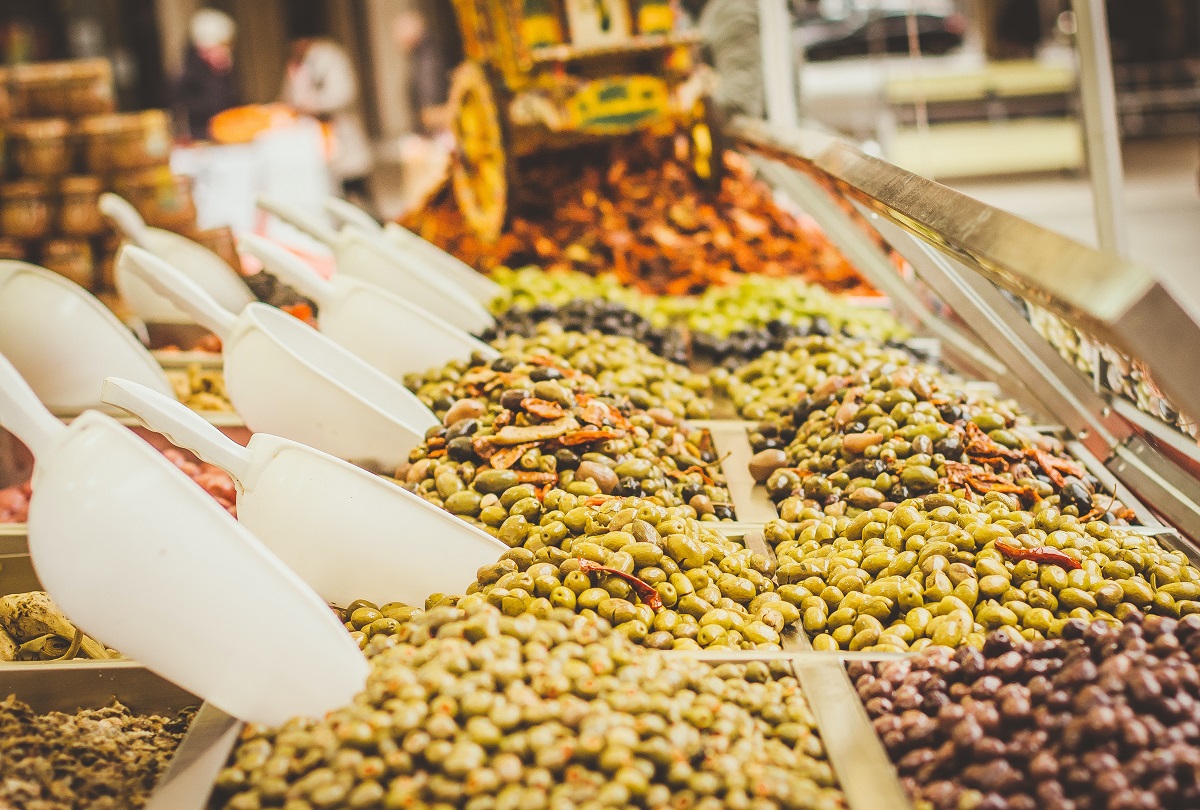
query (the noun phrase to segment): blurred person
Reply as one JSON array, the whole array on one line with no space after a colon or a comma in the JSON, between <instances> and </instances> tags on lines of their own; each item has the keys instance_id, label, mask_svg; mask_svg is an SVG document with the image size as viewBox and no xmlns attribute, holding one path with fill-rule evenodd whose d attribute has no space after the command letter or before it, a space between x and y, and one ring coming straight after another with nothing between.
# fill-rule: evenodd
<instances>
[{"instance_id":1,"label":"blurred person","mask_svg":"<svg viewBox=\"0 0 1200 810\"><path fill-rule=\"evenodd\" d=\"M713 67L721 80L713 97L721 111L727 115L744 115L756 118L764 118L766 114L758 4L757 0L683 0L682 5L695 20L701 36L706 61Z\"/></svg>"},{"instance_id":2,"label":"blurred person","mask_svg":"<svg viewBox=\"0 0 1200 810\"><path fill-rule=\"evenodd\" d=\"M234 66L232 45L236 31L235 23L229 16L216 9L202 8L194 14L190 23L190 43L185 54L183 70L177 86L177 101L185 111L188 133L194 139L206 139L209 134L209 122L215 115L241 104L241 98Z\"/></svg>"},{"instance_id":3,"label":"blurred person","mask_svg":"<svg viewBox=\"0 0 1200 810\"><path fill-rule=\"evenodd\" d=\"M413 123L412 132L400 140L400 154L404 175L404 205L406 209L419 203L444 177L453 148L453 136L451 132L451 111L448 103L451 83L446 50L431 30L428 20L418 9L410 7L398 14L393 23L393 38L398 48L406 57L408 64L408 101Z\"/></svg>"},{"instance_id":4,"label":"blurred person","mask_svg":"<svg viewBox=\"0 0 1200 810\"><path fill-rule=\"evenodd\" d=\"M409 8L397 15L393 27L394 39L401 52L407 55L409 70L408 98L414 117L414 132L426 137L434 137L449 129L448 101L450 88L450 72L444 49L433 34L423 14L415 8Z\"/></svg>"},{"instance_id":5,"label":"blurred person","mask_svg":"<svg viewBox=\"0 0 1200 810\"><path fill-rule=\"evenodd\" d=\"M293 43L281 100L301 113L313 117L330 127L331 144L327 160L333 180L340 185L343 196L367 207L372 207L367 179L372 163L372 155L358 103L359 86L351 60L343 48L331 40L323 38L302 38Z\"/></svg>"}]
</instances>

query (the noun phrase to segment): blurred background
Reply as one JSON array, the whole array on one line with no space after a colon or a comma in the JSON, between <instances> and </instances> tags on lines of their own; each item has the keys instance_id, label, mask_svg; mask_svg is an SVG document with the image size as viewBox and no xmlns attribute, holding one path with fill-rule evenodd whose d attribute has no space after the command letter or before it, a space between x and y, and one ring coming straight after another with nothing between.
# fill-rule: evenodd
<instances>
[{"instance_id":1,"label":"blurred background","mask_svg":"<svg viewBox=\"0 0 1200 810\"><path fill-rule=\"evenodd\" d=\"M1087 241L1092 240L1091 202L1081 177L1085 159L1080 117L1074 20L1068 0L789 0L800 109L803 118L851 137L892 161ZM396 21L410 10L424 18L425 36L448 72L462 56L451 0L100 0L8 0L0 6L0 62L7 64L97 56L111 58L120 110L165 107L173 111L176 134L189 133L178 90L192 38L192 18L203 6L223 11L237 28L231 44L237 102L247 104L278 101L296 40L325 37L341 46L359 83L356 104L369 142L371 183L362 189L379 215L394 218L413 200L404 185L425 169L415 164L405 138L424 129L412 99L420 50L405 45ZM1109 30L1128 180L1129 215L1135 255L1157 266L1179 266L1190 254L1198 204L1195 179L1200 128L1200 4L1190 0L1108 0Z\"/></svg>"}]
</instances>

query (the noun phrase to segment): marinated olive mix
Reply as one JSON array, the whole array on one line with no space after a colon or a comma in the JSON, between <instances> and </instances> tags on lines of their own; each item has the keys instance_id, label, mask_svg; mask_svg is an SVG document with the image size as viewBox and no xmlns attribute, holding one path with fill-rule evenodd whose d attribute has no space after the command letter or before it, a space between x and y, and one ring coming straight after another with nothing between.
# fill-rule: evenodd
<instances>
[{"instance_id":1,"label":"marinated olive mix","mask_svg":"<svg viewBox=\"0 0 1200 810\"><path fill-rule=\"evenodd\" d=\"M0 803L0 807L39 810L71 810L82 807L92 810L123 810L144 806L191 722L195 709L187 709L175 716L137 715L118 702L102 709L86 709L73 714L58 712L40 714L10 695L0 703Z\"/></svg>"},{"instance_id":2,"label":"marinated olive mix","mask_svg":"<svg viewBox=\"0 0 1200 810\"><path fill-rule=\"evenodd\" d=\"M529 309L541 304L561 306L576 300L603 300L617 303L651 321L654 326L666 326L666 316L657 312L659 297L642 292L623 283L612 272L595 275L569 270L548 272L537 266L528 266L517 269L499 267L491 272L490 278L502 288L501 294L489 304L491 311L498 316L511 309Z\"/></svg>"},{"instance_id":3,"label":"marinated olive mix","mask_svg":"<svg viewBox=\"0 0 1200 810\"><path fill-rule=\"evenodd\" d=\"M496 347L505 355L506 361L518 365L534 361L553 364L560 369L581 372L586 378L572 378L575 385L587 385L586 393L627 396L634 406L644 409L664 408L680 418L709 419L712 409L708 380L704 375L694 374L683 366L668 362L631 338L564 332L556 325L542 325L534 338L510 337L496 342ZM479 357L466 361L455 362L421 375L411 375L405 379L405 385L440 415L456 400L471 394L468 389L472 382L463 380L464 374L484 363Z\"/></svg>"},{"instance_id":4,"label":"marinated olive mix","mask_svg":"<svg viewBox=\"0 0 1200 810\"><path fill-rule=\"evenodd\" d=\"M1115 521L1127 511L1108 496L1096 497L1095 484L1080 464L1067 456L1057 440L1022 429L1023 418L1013 403L972 399L935 374L910 366L889 371L883 368L867 381L862 374L830 378L805 395L784 418L763 424L750 438L757 455L753 463L785 520L795 520L804 509L834 507L836 511L873 508L937 490L971 498L991 492L1015 494L1027 506L1054 494L1063 511Z\"/></svg>"},{"instance_id":5,"label":"marinated olive mix","mask_svg":"<svg viewBox=\"0 0 1200 810\"><path fill-rule=\"evenodd\" d=\"M528 308L514 307L497 316L495 325L480 335L482 340L491 342L513 335L527 338L537 335L539 324L553 324L568 332L591 333L629 337L646 346L650 351L675 363L686 364L689 360L689 348L685 333L679 328L654 326L645 318L619 303L600 299L576 299L560 306L543 302Z\"/></svg>"},{"instance_id":6,"label":"marinated olive mix","mask_svg":"<svg viewBox=\"0 0 1200 810\"><path fill-rule=\"evenodd\" d=\"M789 340L782 350L768 352L733 371L718 367L710 373L714 388L728 396L742 418L753 420L777 420L794 412L797 402L803 395L816 390L829 379L863 372L869 379L877 371L887 372L912 362L912 355L901 349L884 347L875 340L832 336L813 335ZM793 431L803 420L798 423L769 427L755 441L756 448L785 447L790 440L782 441L778 432Z\"/></svg>"},{"instance_id":7,"label":"marinated olive mix","mask_svg":"<svg viewBox=\"0 0 1200 810\"><path fill-rule=\"evenodd\" d=\"M500 268L493 278L507 289L491 306L498 319L498 334L531 335L538 323L556 322L569 331L627 335L646 341L657 354L685 364L690 354L705 361L740 366L767 351L782 349L789 339L804 336L848 335L880 342L901 339L907 334L891 315L881 310L861 307L837 295L795 279L754 276L739 277L730 284L712 287L699 296L651 296L623 286L612 274L594 278L578 272L543 273L532 267L516 271ZM484 339L492 340L497 333L488 332ZM678 325L687 326L688 340Z\"/></svg>"},{"instance_id":8,"label":"marinated olive mix","mask_svg":"<svg viewBox=\"0 0 1200 810\"><path fill-rule=\"evenodd\" d=\"M593 507L592 499L553 489L546 496L544 510L528 517L510 517L500 529L500 538L512 547L496 564L482 567L468 593L479 592L508 616L528 612L540 616L560 606L587 615L596 614L615 625L618 632L643 645L660 649L689 649L715 647L778 649L781 629L800 618L798 608L774 595L771 562L690 517L693 510L685 507L665 508L645 500L613 498Z\"/></svg>"},{"instance_id":9,"label":"marinated olive mix","mask_svg":"<svg viewBox=\"0 0 1200 810\"><path fill-rule=\"evenodd\" d=\"M240 810L265 807L348 808L459 807L469 810L532 810L536 808L804 808L838 810L845 803L817 736L811 712L793 676L762 663L714 666L638 649L601 619L579 616L564 607L552 609L543 617L505 615L476 595L414 615L378 645L365 691L350 705L319 720L297 719L277 729L249 726L228 765L219 776L212 806Z\"/></svg>"},{"instance_id":10,"label":"marinated olive mix","mask_svg":"<svg viewBox=\"0 0 1200 810\"><path fill-rule=\"evenodd\" d=\"M777 520L766 525L765 536L777 554L778 595L801 609L803 628L818 649L920 650L928 646L982 646L987 632L998 631L1017 642L1061 637L1072 620L1123 620L1137 609L1174 618L1200 612L1200 570L1189 564L1184 553L1167 549L1152 538L1097 520L1085 522L1043 499L1029 511L1018 509L1014 496L993 492L977 503L941 493L904 501L891 510L878 507L862 511L855 517L823 515L813 509L796 525Z\"/></svg>"},{"instance_id":11,"label":"marinated olive mix","mask_svg":"<svg viewBox=\"0 0 1200 810\"><path fill-rule=\"evenodd\" d=\"M1192 615L1178 621L1133 610L1119 628L1108 622L1072 620L1063 627L1063 640L1033 642L1002 633L991 634L981 650L932 648L913 658L876 665L851 664L852 678L917 810L1042 810L1150 810L1200 807L1200 616Z\"/></svg>"},{"instance_id":12,"label":"marinated olive mix","mask_svg":"<svg viewBox=\"0 0 1200 810\"><path fill-rule=\"evenodd\" d=\"M596 380L556 361L548 355L533 355L527 363L504 357L465 371L454 390L470 397L453 402L443 413L443 427L432 429L425 442L410 453L411 464L396 474L419 495L505 538L505 526L515 519L537 521L547 492L552 486L579 496L609 495L650 497L663 506L686 506L702 520L732 519L734 515L709 435L702 431L687 429L668 408L636 409L628 397L610 396Z\"/></svg>"}]
</instances>

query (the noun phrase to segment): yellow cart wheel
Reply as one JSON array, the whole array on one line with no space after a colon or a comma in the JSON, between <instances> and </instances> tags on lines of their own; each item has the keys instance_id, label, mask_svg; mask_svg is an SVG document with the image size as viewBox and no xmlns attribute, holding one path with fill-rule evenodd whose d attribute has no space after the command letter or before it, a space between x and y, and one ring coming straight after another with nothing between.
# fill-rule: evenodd
<instances>
[{"instance_id":1,"label":"yellow cart wheel","mask_svg":"<svg viewBox=\"0 0 1200 810\"><path fill-rule=\"evenodd\" d=\"M711 188L719 190L724 169L722 131L719 113L713 101L708 96L697 101L690 129L690 145L692 168L698 179Z\"/></svg>"},{"instance_id":2,"label":"yellow cart wheel","mask_svg":"<svg viewBox=\"0 0 1200 810\"><path fill-rule=\"evenodd\" d=\"M453 125L457 148L451 168L452 187L460 210L471 229L481 238L492 242L499 238L506 219L509 188L509 159L496 86L480 64L468 61L458 68L453 75L449 102L454 113Z\"/></svg>"}]
</instances>

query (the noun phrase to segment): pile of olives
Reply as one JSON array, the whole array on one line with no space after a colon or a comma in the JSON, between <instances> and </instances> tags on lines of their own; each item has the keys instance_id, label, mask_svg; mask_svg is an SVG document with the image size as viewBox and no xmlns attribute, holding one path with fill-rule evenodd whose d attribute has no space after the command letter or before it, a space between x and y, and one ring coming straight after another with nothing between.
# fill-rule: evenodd
<instances>
[{"instance_id":1,"label":"pile of olives","mask_svg":"<svg viewBox=\"0 0 1200 810\"><path fill-rule=\"evenodd\" d=\"M1025 429L1028 420L1012 402L970 398L939 375L913 365L889 370L885 365L866 381L866 374L830 378L805 394L783 418L762 423L749 439L756 453L750 466L757 480L764 482L783 519L794 521L804 509L815 508L849 514L937 491L974 496L993 491L1017 493L1027 505L1052 495L1063 508L1083 516L1102 503L1103 519L1116 523L1124 508L1108 497L1096 498L1097 481L1062 451L1061 442Z\"/></svg>"},{"instance_id":2,"label":"pile of olives","mask_svg":"<svg viewBox=\"0 0 1200 810\"><path fill-rule=\"evenodd\" d=\"M689 429L668 408L637 409L629 397L613 397L593 378L540 356L540 362L517 362L506 356L464 372L454 390L475 395L454 401L442 413L444 425L431 429L425 441L410 453L410 462L395 475L420 496L478 525L508 542L519 526L536 521L546 511L542 500L551 486L577 496L644 496L664 506L683 506L701 520L733 520L733 508L708 433Z\"/></svg>"},{"instance_id":3,"label":"pile of olives","mask_svg":"<svg viewBox=\"0 0 1200 810\"><path fill-rule=\"evenodd\" d=\"M799 279L746 275L725 286L711 287L699 296L652 296L624 287L612 274L595 277L576 272L544 273L533 267L515 271L502 268L493 276L506 290L491 306L498 319L497 329L484 334L485 341L509 334L530 336L540 323L554 322L566 330L632 336L647 343L655 353L679 363L687 363L689 358L736 368L768 351L781 350L791 338L840 335L882 342L904 339L909 334L887 311L862 306Z\"/></svg>"},{"instance_id":4,"label":"pile of olives","mask_svg":"<svg viewBox=\"0 0 1200 810\"><path fill-rule=\"evenodd\" d=\"M553 324L568 332L594 333L632 338L648 348L653 353L674 363L685 364L689 362L689 346L685 333L677 327L655 327L647 319L620 303L601 299L575 299L563 305L542 302L530 307L513 307L496 316L496 324L479 336L483 341L492 342L512 335L529 338L537 335L540 323Z\"/></svg>"},{"instance_id":5,"label":"pile of olives","mask_svg":"<svg viewBox=\"0 0 1200 810\"><path fill-rule=\"evenodd\" d=\"M603 621L557 607L542 615L506 615L477 595L415 614L379 641L365 690L351 704L320 719L295 719L278 728L247 726L229 763L217 777L213 806L237 810L275 806L294 808L462 807L468 810L516 810L594 808L804 808L840 810L845 804L798 683L783 667L761 663L713 666L637 648Z\"/></svg>"},{"instance_id":6,"label":"pile of olives","mask_svg":"<svg viewBox=\"0 0 1200 810\"><path fill-rule=\"evenodd\" d=\"M561 369L577 371L591 380L575 378L577 385L589 385L588 394L626 396L635 407L648 410L665 409L678 418L711 419L713 404L710 395L710 383L705 375L692 373L685 367L662 359L633 338L566 332L554 324L543 324L534 337L509 336L494 343L508 361L518 366L532 362L549 363ZM464 374L488 362L477 356L465 361L456 361L421 375L407 375L404 384L438 414L444 413L456 400L472 395L463 381Z\"/></svg>"},{"instance_id":7,"label":"pile of olives","mask_svg":"<svg viewBox=\"0 0 1200 810\"><path fill-rule=\"evenodd\" d=\"M501 538L512 547L496 564L483 567L469 593L479 592L507 615L540 614L561 606L588 616L594 613L615 625L618 632L635 642L655 649L735 648L779 649L781 630L801 617L797 609L774 594L773 565L765 555L757 554L691 517L693 510L685 507L667 508L638 498L614 498L592 507L588 498L552 489L540 515L512 518L501 528Z\"/></svg>"},{"instance_id":8,"label":"pile of olives","mask_svg":"<svg viewBox=\"0 0 1200 810\"><path fill-rule=\"evenodd\" d=\"M933 648L913 658L879 665L852 663L849 672L917 810L1038 810L1042 808L1074 808L1078 810L1160 810L1200 807L1200 615L1178 621L1133 611L1119 629L1107 622L1070 621L1064 629L1064 641L1018 641L1002 633L990 636L982 650Z\"/></svg>"},{"instance_id":9,"label":"pile of olives","mask_svg":"<svg viewBox=\"0 0 1200 810\"><path fill-rule=\"evenodd\" d=\"M490 303L492 313L499 316L511 309L530 309L541 304L549 304L558 307L579 299L612 301L649 320L654 327L668 326L668 315L658 312L659 297L641 292L634 287L623 283L612 273L595 275L569 270L548 272L536 266L528 266L518 269L498 267L489 274L491 279L500 285L504 292Z\"/></svg>"},{"instance_id":10,"label":"pile of olives","mask_svg":"<svg viewBox=\"0 0 1200 810\"><path fill-rule=\"evenodd\" d=\"M982 647L987 632L1000 631L1016 642L1060 637L1071 620L1121 621L1137 609L1174 618L1200 612L1200 574L1183 553L1165 548L1154 539L1099 520L1084 522L1045 499L1026 512L1011 495L991 492L978 503L940 492L904 501L890 510L878 507L862 511L855 517L825 515L810 509L797 525L775 520L765 527L766 540L776 549L778 594L800 608L802 625L817 649L916 651L931 645Z\"/></svg>"},{"instance_id":11,"label":"pile of olives","mask_svg":"<svg viewBox=\"0 0 1200 810\"><path fill-rule=\"evenodd\" d=\"M812 335L788 340L782 350L768 352L734 370L718 367L709 372L714 388L731 399L739 415L744 419L757 421L778 420L795 412L797 401L805 394L816 390L829 379L859 374L871 377L912 363L912 356L902 349L883 346L874 340L833 336ZM780 446L777 435L773 444L763 437L756 449Z\"/></svg>"},{"instance_id":12,"label":"pile of olives","mask_svg":"<svg viewBox=\"0 0 1200 810\"><path fill-rule=\"evenodd\" d=\"M742 275L728 285L710 287L697 297L664 297L658 301L658 309L672 319L682 319L691 331L724 337L740 331L765 329L772 323L796 327L800 334L840 334L883 341L907 337L908 333L887 310L868 306L795 278L784 278L761 275Z\"/></svg>"}]
</instances>

